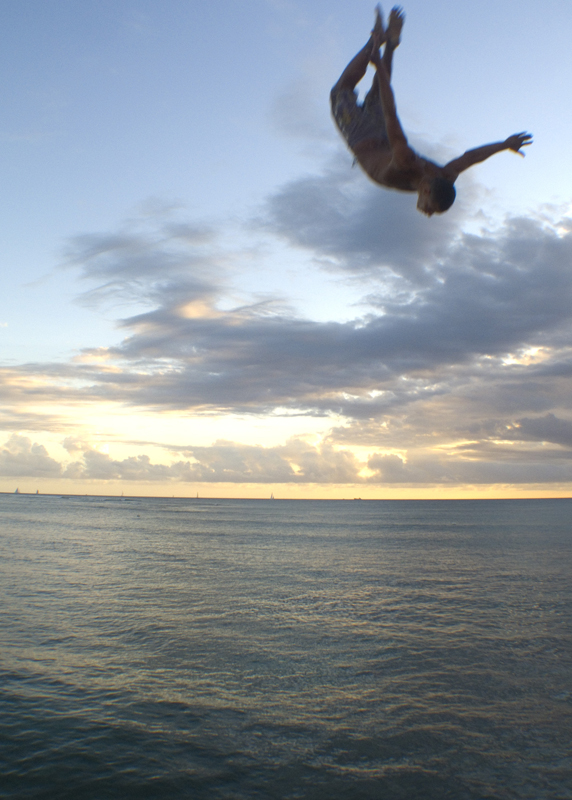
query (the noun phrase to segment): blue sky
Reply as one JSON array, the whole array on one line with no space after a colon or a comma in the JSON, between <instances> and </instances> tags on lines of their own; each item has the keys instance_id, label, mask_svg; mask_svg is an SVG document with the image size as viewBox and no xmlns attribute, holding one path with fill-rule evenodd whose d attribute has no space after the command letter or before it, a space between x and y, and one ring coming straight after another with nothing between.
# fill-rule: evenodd
<instances>
[{"instance_id":1,"label":"blue sky","mask_svg":"<svg viewBox=\"0 0 572 800\"><path fill-rule=\"evenodd\" d=\"M328 90L367 37L373 18L373 4L284 0L189 2L6 0L0 6L1 103L0 330L1 352L0 489L176 494L322 496L417 496L484 496L569 493L572 481L570 391L570 150L569 146L572 3L562 0L536 5L512 2L408 2L402 44L396 54L393 82L402 123L414 148L439 161L525 129L536 137L524 160L503 152L459 178L457 204L446 216L427 220L415 211L415 198L384 191L370 183L353 162L329 116Z\"/></svg>"}]
</instances>

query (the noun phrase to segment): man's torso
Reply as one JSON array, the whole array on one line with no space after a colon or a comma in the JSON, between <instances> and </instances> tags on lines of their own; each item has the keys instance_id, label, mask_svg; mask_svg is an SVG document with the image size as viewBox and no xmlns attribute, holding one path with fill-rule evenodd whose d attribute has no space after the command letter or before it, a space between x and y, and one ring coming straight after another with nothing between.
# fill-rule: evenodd
<instances>
[{"instance_id":1,"label":"man's torso","mask_svg":"<svg viewBox=\"0 0 572 800\"><path fill-rule=\"evenodd\" d=\"M356 94L351 90L333 88L331 95L331 104L333 116L340 131L361 167L372 180L385 187L408 192L417 192L421 179L439 175L442 168L415 154L407 168L396 164L388 138L382 108L376 93L369 93L363 104L358 103Z\"/></svg>"},{"instance_id":2,"label":"man's torso","mask_svg":"<svg viewBox=\"0 0 572 800\"><path fill-rule=\"evenodd\" d=\"M416 154L413 150L409 150L408 166L404 166L397 163L393 152L388 142L382 143L372 140L366 140L355 146L353 151L360 166L373 181L384 187L405 192L417 192L421 181L438 177L443 177L454 182L456 175L449 175L446 169L423 157Z\"/></svg>"}]
</instances>

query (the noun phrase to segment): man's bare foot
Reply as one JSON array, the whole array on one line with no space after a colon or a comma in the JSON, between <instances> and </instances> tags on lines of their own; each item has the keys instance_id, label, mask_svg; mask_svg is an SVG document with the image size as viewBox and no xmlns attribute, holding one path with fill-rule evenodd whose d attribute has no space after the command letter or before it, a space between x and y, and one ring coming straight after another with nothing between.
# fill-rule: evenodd
<instances>
[{"instance_id":1,"label":"man's bare foot","mask_svg":"<svg viewBox=\"0 0 572 800\"><path fill-rule=\"evenodd\" d=\"M371 36L373 48L379 49L386 40L386 34L383 20L383 16L381 7L378 3L375 10L375 20L373 28L371 32Z\"/></svg>"},{"instance_id":2,"label":"man's bare foot","mask_svg":"<svg viewBox=\"0 0 572 800\"><path fill-rule=\"evenodd\" d=\"M394 49L399 45L401 38L401 32L405 19L405 15L402 8L398 6L394 6L390 13L386 34L386 42Z\"/></svg>"}]
</instances>

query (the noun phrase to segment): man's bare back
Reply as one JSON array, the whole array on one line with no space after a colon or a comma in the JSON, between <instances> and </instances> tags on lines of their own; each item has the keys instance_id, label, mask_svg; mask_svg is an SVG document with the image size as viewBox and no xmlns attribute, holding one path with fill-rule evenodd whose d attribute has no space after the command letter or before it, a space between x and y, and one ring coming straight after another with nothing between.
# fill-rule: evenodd
<instances>
[{"instance_id":1,"label":"man's bare back","mask_svg":"<svg viewBox=\"0 0 572 800\"><path fill-rule=\"evenodd\" d=\"M393 53L399 43L404 20L404 13L398 6L392 9L386 30L383 24L380 6L376 10L376 21L369 41L350 63L331 92L332 111L337 125L360 165L372 180L387 188L418 193L417 208L428 216L446 211L455 199L454 183L461 172L503 150L511 150L522 155L521 148L532 143L532 136L525 132L513 135L505 140L469 150L443 167L417 154L409 145L397 115L394 96L390 83ZM375 64L376 72L372 86L362 105L358 104L354 88L364 76L369 63ZM379 47L385 42L384 55L380 56Z\"/></svg>"}]
</instances>

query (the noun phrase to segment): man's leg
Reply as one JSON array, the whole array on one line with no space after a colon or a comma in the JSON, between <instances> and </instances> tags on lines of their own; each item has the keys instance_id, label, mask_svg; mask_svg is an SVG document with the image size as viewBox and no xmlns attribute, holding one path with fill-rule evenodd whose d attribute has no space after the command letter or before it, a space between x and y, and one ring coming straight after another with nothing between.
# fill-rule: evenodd
<instances>
[{"instance_id":1,"label":"man's leg","mask_svg":"<svg viewBox=\"0 0 572 800\"><path fill-rule=\"evenodd\" d=\"M385 40L385 33L379 4L376 8L376 16L372 34L366 45L360 51L352 60L345 69L337 82L333 88L332 92L336 92L342 89L348 89L353 91L355 87L362 79L366 73L371 57L372 51L375 45L379 48Z\"/></svg>"},{"instance_id":2,"label":"man's leg","mask_svg":"<svg viewBox=\"0 0 572 800\"><path fill-rule=\"evenodd\" d=\"M394 51L398 46L400 42L401 31L404 23L405 16L401 7L395 6L390 13L388 24L385 34L385 46L382 61L387 73L389 79L391 80L393 55ZM376 99L379 94L379 87L377 71L376 71L371 88L368 93L373 95ZM372 32L372 39L375 39L375 28ZM372 43L372 51L375 44L376 43Z\"/></svg>"},{"instance_id":3,"label":"man's leg","mask_svg":"<svg viewBox=\"0 0 572 800\"><path fill-rule=\"evenodd\" d=\"M393 53L400 43L401 33L405 18L403 10L399 6L394 6L390 13L386 35L386 41L383 58L383 62L389 78L391 77Z\"/></svg>"}]
</instances>

